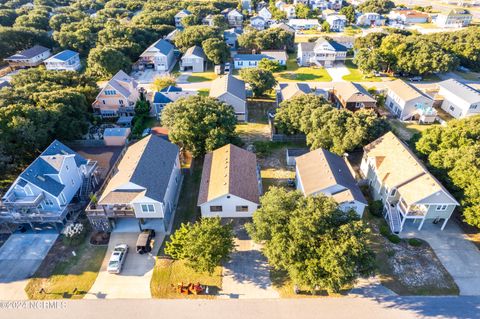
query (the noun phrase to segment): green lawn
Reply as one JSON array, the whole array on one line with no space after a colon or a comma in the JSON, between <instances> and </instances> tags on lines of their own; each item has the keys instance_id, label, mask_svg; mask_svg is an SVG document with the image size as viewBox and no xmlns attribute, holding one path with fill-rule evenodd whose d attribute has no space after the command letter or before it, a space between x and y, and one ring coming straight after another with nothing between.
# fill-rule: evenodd
<instances>
[{"instance_id":1,"label":"green lawn","mask_svg":"<svg viewBox=\"0 0 480 319\"><path fill-rule=\"evenodd\" d=\"M151 283L152 298L166 298L164 299L185 298L189 299L198 298L202 298L213 299L221 288L222 282L222 267L216 267L216 268L213 274L203 273L198 273L187 267L183 261L175 261L164 258L158 258L154 270ZM204 294L196 295L183 295L176 291L176 288L179 283L186 285L189 283L199 283L203 286L208 286L209 291L208 295Z\"/></svg>"},{"instance_id":2,"label":"green lawn","mask_svg":"<svg viewBox=\"0 0 480 319\"><path fill-rule=\"evenodd\" d=\"M210 89L199 89L198 91L198 95L201 96L209 96Z\"/></svg>"},{"instance_id":3,"label":"green lawn","mask_svg":"<svg viewBox=\"0 0 480 319\"><path fill-rule=\"evenodd\" d=\"M69 254L65 260L58 262L49 277L33 277L27 284L25 291L30 299L60 299L64 298L77 299L82 299L92 286L96 279L106 252L107 246L92 246L89 242L89 236L86 236L85 241L79 246L75 248L76 256ZM41 287L45 292L40 294Z\"/></svg>"},{"instance_id":4,"label":"green lawn","mask_svg":"<svg viewBox=\"0 0 480 319\"><path fill-rule=\"evenodd\" d=\"M211 81L215 79L217 76L218 75L213 72L205 72L201 73L194 73L187 78L187 81L192 83L201 82Z\"/></svg>"},{"instance_id":5,"label":"green lawn","mask_svg":"<svg viewBox=\"0 0 480 319\"><path fill-rule=\"evenodd\" d=\"M333 80L328 73L324 68L316 67L299 67L296 61L296 53L291 53L287 62L287 66L286 70L279 72L274 74L278 82L302 81L303 82L329 82Z\"/></svg>"},{"instance_id":6,"label":"green lawn","mask_svg":"<svg viewBox=\"0 0 480 319\"><path fill-rule=\"evenodd\" d=\"M406 141L410 140L414 134L421 133L426 130L433 127L441 125L439 124L420 124L412 122L403 122L397 119L390 119L389 122L392 127L397 134L402 139Z\"/></svg>"},{"instance_id":7,"label":"green lawn","mask_svg":"<svg viewBox=\"0 0 480 319\"><path fill-rule=\"evenodd\" d=\"M347 67L350 72L350 74L345 76L343 76L343 80L357 82L363 82L361 81L370 82L379 82L383 80L379 77L372 76L363 74L358 68L352 61L351 59L347 59L345 62L346 67Z\"/></svg>"}]
</instances>

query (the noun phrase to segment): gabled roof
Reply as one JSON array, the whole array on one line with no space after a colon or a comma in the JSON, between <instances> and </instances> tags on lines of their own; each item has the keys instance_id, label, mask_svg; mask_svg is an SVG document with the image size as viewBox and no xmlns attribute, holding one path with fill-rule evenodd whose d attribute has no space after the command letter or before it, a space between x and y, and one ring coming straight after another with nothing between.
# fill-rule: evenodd
<instances>
[{"instance_id":1,"label":"gabled roof","mask_svg":"<svg viewBox=\"0 0 480 319\"><path fill-rule=\"evenodd\" d=\"M364 147L364 152L367 158L371 159L374 164L376 174L381 183L385 185L390 189L397 188L400 195L408 205L413 204L432 195L441 193L448 196L450 201L444 204L459 204L454 198L428 171L422 163L404 143L391 131Z\"/></svg>"},{"instance_id":2,"label":"gabled roof","mask_svg":"<svg viewBox=\"0 0 480 319\"><path fill-rule=\"evenodd\" d=\"M31 48L25 50L15 54L5 59L6 60L23 60L30 59L38 55L50 50L50 49L47 48L40 45L36 45Z\"/></svg>"},{"instance_id":3,"label":"gabled roof","mask_svg":"<svg viewBox=\"0 0 480 319\"><path fill-rule=\"evenodd\" d=\"M415 87L404 81L400 79L397 79L397 80L389 82L386 83L387 88L395 93L398 97L404 101L409 101L420 97L424 97L430 99L430 98Z\"/></svg>"},{"instance_id":4,"label":"gabled roof","mask_svg":"<svg viewBox=\"0 0 480 319\"><path fill-rule=\"evenodd\" d=\"M179 17L191 15L191 12L189 10L183 9L179 11L175 16L175 17Z\"/></svg>"},{"instance_id":5,"label":"gabled roof","mask_svg":"<svg viewBox=\"0 0 480 319\"><path fill-rule=\"evenodd\" d=\"M263 20L261 21L265 22L265 19L263 17L259 16L255 16L251 18L250 21L257 20Z\"/></svg>"},{"instance_id":6,"label":"gabled roof","mask_svg":"<svg viewBox=\"0 0 480 319\"><path fill-rule=\"evenodd\" d=\"M290 83L286 84L282 89L281 87L281 92L282 100L288 100L298 95L307 94L311 93L312 91L310 87L307 83L300 83L296 82L294 83Z\"/></svg>"},{"instance_id":7,"label":"gabled roof","mask_svg":"<svg viewBox=\"0 0 480 319\"><path fill-rule=\"evenodd\" d=\"M165 96L162 92L155 92L153 96L152 103L157 104L164 104L171 103L172 101L169 97Z\"/></svg>"},{"instance_id":8,"label":"gabled roof","mask_svg":"<svg viewBox=\"0 0 480 319\"><path fill-rule=\"evenodd\" d=\"M87 163L87 160L57 140L54 140L41 154L41 155L34 160L19 176L19 181L24 180L21 184L25 184L24 181L29 182L43 190L57 197L62 192L65 187L65 185L47 175L54 175L58 174L66 156L74 156L77 167Z\"/></svg>"},{"instance_id":9,"label":"gabled roof","mask_svg":"<svg viewBox=\"0 0 480 319\"><path fill-rule=\"evenodd\" d=\"M460 99L470 104L472 104L480 102L480 92L468 85L453 79L449 79L438 83L439 87L455 95Z\"/></svg>"},{"instance_id":10,"label":"gabled roof","mask_svg":"<svg viewBox=\"0 0 480 319\"><path fill-rule=\"evenodd\" d=\"M291 33L295 33L295 29L290 26L287 24L282 22L282 23L275 24L270 27L271 28L278 28L286 31Z\"/></svg>"},{"instance_id":11,"label":"gabled roof","mask_svg":"<svg viewBox=\"0 0 480 319\"><path fill-rule=\"evenodd\" d=\"M174 50L174 47L172 43L164 39L160 39L154 43L143 52L140 56L142 56L146 55L147 52L154 48L155 49L156 49L161 53L165 55L167 55L172 51Z\"/></svg>"},{"instance_id":12,"label":"gabled roof","mask_svg":"<svg viewBox=\"0 0 480 319\"><path fill-rule=\"evenodd\" d=\"M47 59L45 62L48 62L54 60L67 61L72 58L78 55L79 55L79 53L71 50L64 50Z\"/></svg>"},{"instance_id":13,"label":"gabled roof","mask_svg":"<svg viewBox=\"0 0 480 319\"><path fill-rule=\"evenodd\" d=\"M334 89L337 95L341 96L346 103L351 102L376 102L376 100L372 97L370 95L361 85L355 83L349 82L339 82L335 84Z\"/></svg>"},{"instance_id":14,"label":"gabled roof","mask_svg":"<svg viewBox=\"0 0 480 319\"><path fill-rule=\"evenodd\" d=\"M263 59L268 59L272 60L273 58L263 54L235 54L233 58L236 61L259 61Z\"/></svg>"},{"instance_id":15,"label":"gabled roof","mask_svg":"<svg viewBox=\"0 0 480 319\"><path fill-rule=\"evenodd\" d=\"M265 51L261 51L261 54L274 59L277 60L282 61L280 60L287 61L288 59L288 55L285 50L263 50Z\"/></svg>"},{"instance_id":16,"label":"gabled roof","mask_svg":"<svg viewBox=\"0 0 480 319\"><path fill-rule=\"evenodd\" d=\"M350 170L347 164L343 158L324 149L317 149L296 158L296 166L299 173L304 193L306 196L320 192L330 187L337 185L343 186L348 192L343 191L331 194L333 196L337 195L337 199L341 198L345 201L350 201L355 200L365 204L367 203Z\"/></svg>"},{"instance_id":17,"label":"gabled roof","mask_svg":"<svg viewBox=\"0 0 480 319\"><path fill-rule=\"evenodd\" d=\"M196 45L187 49L187 50L184 55L185 56L193 55L194 56L201 58L206 59L206 56L202 47Z\"/></svg>"},{"instance_id":18,"label":"gabled roof","mask_svg":"<svg viewBox=\"0 0 480 319\"><path fill-rule=\"evenodd\" d=\"M128 98L132 93L129 89L129 88L123 86L120 82L124 82L129 83L131 84L133 89L137 88L138 84L133 78L128 75L122 70L120 70L114 75L107 84L108 85L109 85L116 90L122 95L126 98Z\"/></svg>"},{"instance_id":19,"label":"gabled roof","mask_svg":"<svg viewBox=\"0 0 480 319\"><path fill-rule=\"evenodd\" d=\"M111 179L108 183L99 201L100 205L110 193L124 193L128 198L133 197L125 193L140 192L145 196L159 202L163 202L168 185L173 169L178 157L179 149L176 145L166 141L155 135L150 135L135 143L129 146L123 157L120 161L117 167L118 171Z\"/></svg>"},{"instance_id":20,"label":"gabled roof","mask_svg":"<svg viewBox=\"0 0 480 319\"><path fill-rule=\"evenodd\" d=\"M211 86L209 96L216 98L228 92L229 93L243 100L246 100L245 82L236 78L229 73L228 75L220 76L213 80Z\"/></svg>"},{"instance_id":21,"label":"gabled roof","mask_svg":"<svg viewBox=\"0 0 480 319\"><path fill-rule=\"evenodd\" d=\"M205 157L198 200L198 206L207 202L228 194L236 196L250 201L254 203L259 203L260 190L259 186L257 166L256 155L232 144L228 144L206 155Z\"/></svg>"},{"instance_id":22,"label":"gabled roof","mask_svg":"<svg viewBox=\"0 0 480 319\"><path fill-rule=\"evenodd\" d=\"M237 37L242 34L241 31L240 31L235 28L231 28L224 31L223 36L224 34L224 38L227 37Z\"/></svg>"},{"instance_id":23,"label":"gabled roof","mask_svg":"<svg viewBox=\"0 0 480 319\"><path fill-rule=\"evenodd\" d=\"M159 91L162 92L181 92L182 90L182 88L181 87L171 86L172 85L169 86L164 88Z\"/></svg>"}]
</instances>

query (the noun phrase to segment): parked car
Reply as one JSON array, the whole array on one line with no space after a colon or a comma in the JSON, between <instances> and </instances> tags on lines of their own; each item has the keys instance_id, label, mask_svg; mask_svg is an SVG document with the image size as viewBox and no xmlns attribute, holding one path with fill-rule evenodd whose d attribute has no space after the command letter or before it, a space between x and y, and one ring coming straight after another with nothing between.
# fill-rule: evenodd
<instances>
[{"instance_id":1,"label":"parked car","mask_svg":"<svg viewBox=\"0 0 480 319\"><path fill-rule=\"evenodd\" d=\"M225 73L229 73L230 71L230 63L225 63L224 66L224 71Z\"/></svg>"},{"instance_id":2,"label":"parked car","mask_svg":"<svg viewBox=\"0 0 480 319\"><path fill-rule=\"evenodd\" d=\"M137 253L142 254L150 252L152 248L153 244L153 239L155 236L155 231L152 229L144 229L139 235L138 240L137 238L136 249Z\"/></svg>"},{"instance_id":3,"label":"parked car","mask_svg":"<svg viewBox=\"0 0 480 319\"><path fill-rule=\"evenodd\" d=\"M119 244L114 247L114 248L108 264L107 270L109 273L113 273L117 274L121 272L126 256L128 252L128 245L126 244Z\"/></svg>"},{"instance_id":4,"label":"parked car","mask_svg":"<svg viewBox=\"0 0 480 319\"><path fill-rule=\"evenodd\" d=\"M408 78L408 80L413 82L417 82L422 80L422 77L420 76L416 76Z\"/></svg>"}]
</instances>

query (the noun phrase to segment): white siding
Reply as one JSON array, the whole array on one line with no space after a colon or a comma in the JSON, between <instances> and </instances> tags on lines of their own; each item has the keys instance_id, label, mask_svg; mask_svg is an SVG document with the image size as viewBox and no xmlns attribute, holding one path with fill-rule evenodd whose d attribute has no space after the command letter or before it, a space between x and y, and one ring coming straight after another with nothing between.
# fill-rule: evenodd
<instances>
[{"instance_id":1,"label":"white siding","mask_svg":"<svg viewBox=\"0 0 480 319\"><path fill-rule=\"evenodd\" d=\"M219 216L223 218L241 218L252 217L253 212L257 210L258 204L252 202L233 195L226 195L200 205L202 217L212 217ZM210 206L222 206L222 212L210 212ZM248 206L248 211L244 212L237 212L236 209L237 206Z\"/></svg>"}]
</instances>

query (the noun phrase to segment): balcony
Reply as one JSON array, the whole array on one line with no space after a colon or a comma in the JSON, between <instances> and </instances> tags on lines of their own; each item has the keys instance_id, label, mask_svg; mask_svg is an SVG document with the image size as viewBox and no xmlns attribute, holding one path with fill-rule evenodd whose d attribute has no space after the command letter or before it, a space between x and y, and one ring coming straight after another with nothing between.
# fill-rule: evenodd
<instances>
[{"instance_id":1,"label":"balcony","mask_svg":"<svg viewBox=\"0 0 480 319\"><path fill-rule=\"evenodd\" d=\"M7 207L8 208L30 208L39 206L43 199L44 199L44 195L43 192L37 195L27 196L19 196L14 193L12 193L6 197L3 201L3 205Z\"/></svg>"},{"instance_id":2,"label":"balcony","mask_svg":"<svg viewBox=\"0 0 480 319\"><path fill-rule=\"evenodd\" d=\"M135 217L135 212L132 206L126 204L124 205L116 205L112 206L102 205L96 205L90 204L86 209L87 215L92 216L116 217Z\"/></svg>"},{"instance_id":3,"label":"balcony","mask_svg":"<svg viewBox=\"0 0 480 319\"><path fill-rule=\"evenodd\" d=\"M423 205L413 205L407 206L405 202L401 199L397 204L396 206L400 213L406 218L423 218L427 212L427 207Z\"/></svg>"}]
</instances>

